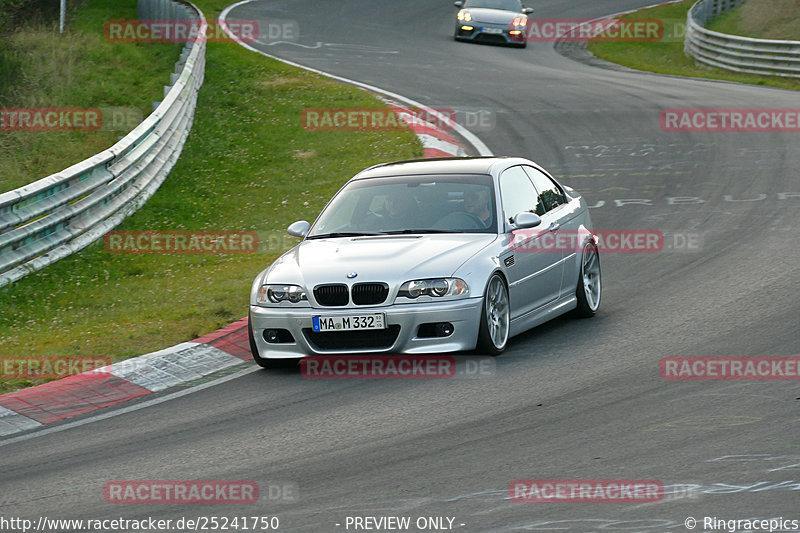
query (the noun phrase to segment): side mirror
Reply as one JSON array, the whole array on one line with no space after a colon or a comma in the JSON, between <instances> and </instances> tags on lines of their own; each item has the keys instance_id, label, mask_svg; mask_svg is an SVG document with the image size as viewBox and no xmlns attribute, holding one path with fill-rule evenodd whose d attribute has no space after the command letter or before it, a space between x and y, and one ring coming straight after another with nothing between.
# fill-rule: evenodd
<instances>
[{"instance_id":1,"label":"side mirror","mask_svg":"<svg viewBox=\"0 0 800 533\"><path fill-rule=\"evenodd\" d=\"M310 228L310 223L304 220L293 222L287 229L287 233L295 237L304 238L307 234Z\"/></svg>"},{"instance_id":2,"label":"side mirror","mask_svg":"<svg viewBox=\"0 0 800 533\"><path fill-rule=\"evenodd\" d=\"M461 0L456 0L454 3L455 6L461 8L463 7L464 2Z\"/></svg>"},{"instance_id":3,"label":"side mirror","mask_svg":"<svg viewBox=\"0 0 800 533\"><path fill-rule=\"evenodd\" d=\"M540 217L534 213L528 212L521 212L514 217L514 225L517 229L521 229L532 228L540 225L542 221Z\"/></svg>"},{"instance_id":4,"label":"side mirror","mask_svg":"<svg viewBox=\"0 0 800 533\"><path fill-rule=\"evenodd\" d=\"M534 10L533 8L525 7L522 11L523 14L530 14L534 12Z\"/></svg>"}]
</instances>

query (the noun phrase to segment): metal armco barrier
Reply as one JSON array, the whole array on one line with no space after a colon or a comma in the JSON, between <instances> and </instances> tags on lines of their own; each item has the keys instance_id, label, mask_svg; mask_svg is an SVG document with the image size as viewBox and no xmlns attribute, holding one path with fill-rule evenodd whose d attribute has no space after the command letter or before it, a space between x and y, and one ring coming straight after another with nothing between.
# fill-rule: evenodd
<instances>
[{"instance_id":1,"label":"metal armco barrier","mask_svg":"<svg viewBox=\"0 0 800 533\"><path fill-rule=\"evenodd\" d=\"M0 288L90 245L143 205L156 191L177 161L192 125L198 92L204 79L206 21L201 11L189 2L170 0L138 0L138 17L143 20L195 20L199 26L198 38L184 47L172 78L173 85L165 87L164 99L146 119L112 147L62 171L20 188L0 194Z\"/></svg>"},{"instance_id":2,"label":"metal armco barrier","mask_svg":"<svg viewBox=\"0 0 800 533\"><path fill-rule=\"evenodd\" d=\"M714 16L742 4L745 0L700 0L688 11L684 50L687 56L692 57L698 62L711 66L738 72L789 77L800 77L800 42L749 38L725 34L709 30L704 27Z\"/></svg>"}]
</instances>

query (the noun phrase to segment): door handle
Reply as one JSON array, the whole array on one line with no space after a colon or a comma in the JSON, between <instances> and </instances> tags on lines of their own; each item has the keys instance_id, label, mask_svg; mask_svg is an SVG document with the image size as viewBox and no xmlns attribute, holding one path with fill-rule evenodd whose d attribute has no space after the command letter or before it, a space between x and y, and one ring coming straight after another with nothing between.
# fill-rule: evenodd
<instances>
[{"instance_id":1,"label":"door handle","mask_svg":"<svg viewBox=\"0 0 800 533\"><path fill-rule=\"evenodd\" d=\"M560 224L556 222L554 222L548 227L549 231L554 232L559 230L560 226Z\"/></svg>"}]
</instances>

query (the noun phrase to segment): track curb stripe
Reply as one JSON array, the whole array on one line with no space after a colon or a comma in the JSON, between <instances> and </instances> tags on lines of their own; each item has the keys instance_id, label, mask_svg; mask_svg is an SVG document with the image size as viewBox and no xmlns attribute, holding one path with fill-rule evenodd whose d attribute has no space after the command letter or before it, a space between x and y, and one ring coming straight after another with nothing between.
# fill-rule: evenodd
<instances>
[{"instance_id":1,"label":"track curb stripe","mask_svg":"<svg viewBox=\"0 0 800 533\"><path fill-rule=\"evenodd\" d=\"M212 333L203 336L195 340L196 343L207 344L236 357L242 360L252 360L247 332L247 316Z\"/></svg>"},{"instance_id":2,"label":"track curb stripe","mask_svg":"<svg viewBox=\"0 0 800 533\"><path fill-rule=\"evenodd\" d=\"M104 408L187 383L226 368L238 365L251 358L245 318L195 340L113 364L109 366L12 392L0 396L0 436L10 435Z\"/></svg>"},{"instance_id":3,"label":"track curb stripe","mask_svg":"<svg viewBox=\"0 0 800 533\"><path fill-rule=\"evenodd\" d=\"M22 431L35 428L42 425L42 424L30 418L24 416L4 407L0 406L0 436L9 435Z\"/></svg>"},{"instance_id":4,"label":"track curb stripe","mask_svg":"<svg viewBox=\"0 0 800 533\"><path fill-rule=\"evenodd\" d=\"M0 396L0 406L41 424L47 424L120 403L150 393L150 391L107 372L86 372Z\"/></svg>"},{"instance_id":5,"label":"track curb stripe","mask_svg":"<svg viewBox=\"0 0 800 533\"><path fill-rule=\"evenodd\" d=\"M149 392L157 392L195 380L222 369L243 363L241 359L210 345L193 342L187 342L162 350L126 360L92 372L109 372L118 377L145 389Z\"/></svg>"},{"instance_id":6,"label":"track curb stripe","mask_svg":"<svg viewBox=\"0 0 800 533\"><path fill-rule=\"evenodd\" d=\"M434 124L420 119L417 114L391 100L380 95L375 95L388 104L391 109L402 119L407 123L409 129L416 134L423 146L424 154L425 158L439 157L460 156L468 155L463 146L452 136Z\"/></svg>"}]
</instances>

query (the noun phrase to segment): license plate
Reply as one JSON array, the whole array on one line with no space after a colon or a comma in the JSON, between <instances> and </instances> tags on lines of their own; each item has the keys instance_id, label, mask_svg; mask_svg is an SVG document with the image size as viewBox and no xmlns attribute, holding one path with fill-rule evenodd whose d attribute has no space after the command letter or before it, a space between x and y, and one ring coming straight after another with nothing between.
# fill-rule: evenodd
<instances>
[{"instance_id":1,"label":"license plate","mask_svg":"<svg viewBox=\"0 0 800 533\"><path fill-rule=\"evenodd\" d=\"M504 29L498 28L484 28L483 31L484 33L493 34L502 34L503 30Z\"/></svg>"},{"instance_id":2,"label":"license plate","mask_svg":"<svg viewBox=\"0 0 800 533\"><path fill-rule=\"evenodd\" d=\"M314 316L312 319L313 331L318 332L339 331L366 330L385 329L385 317L384 313L376 313L372 314L349 315L339 316Z\"/></svg>"}]
</instances>

